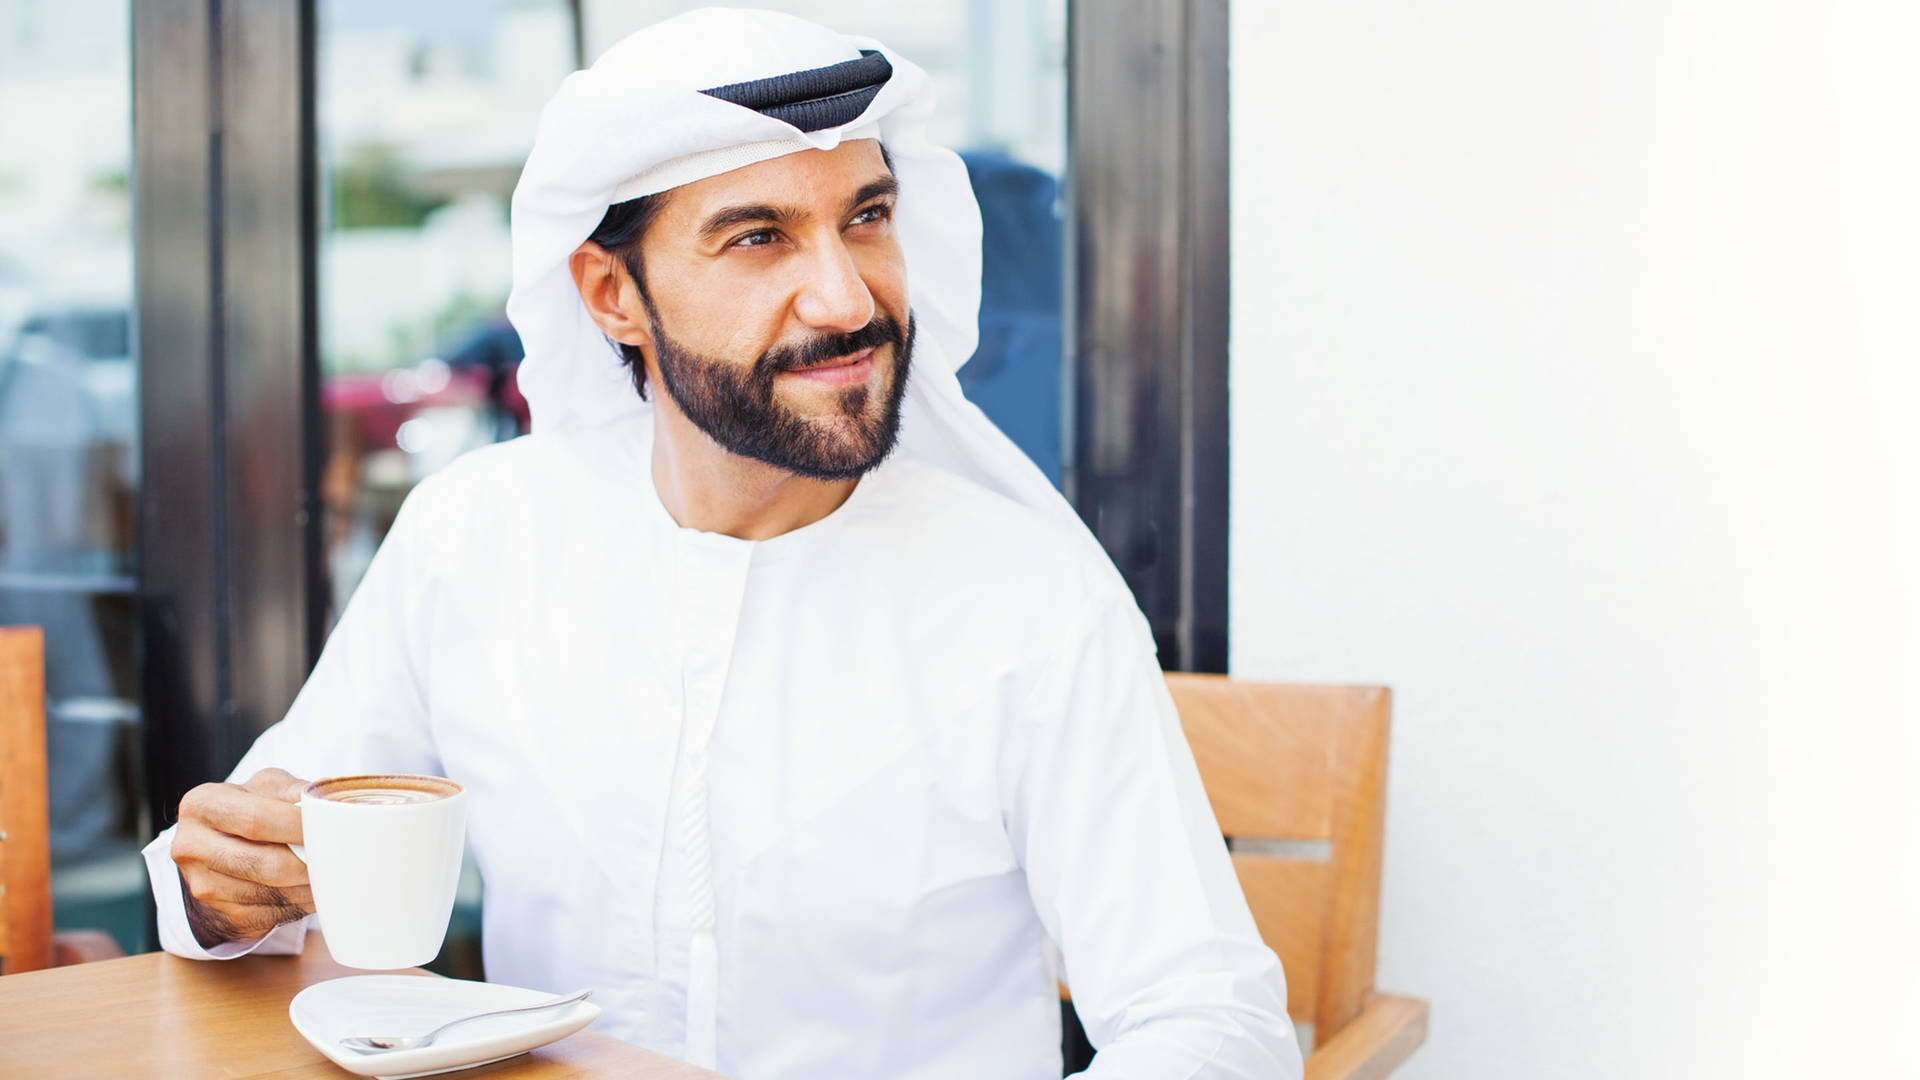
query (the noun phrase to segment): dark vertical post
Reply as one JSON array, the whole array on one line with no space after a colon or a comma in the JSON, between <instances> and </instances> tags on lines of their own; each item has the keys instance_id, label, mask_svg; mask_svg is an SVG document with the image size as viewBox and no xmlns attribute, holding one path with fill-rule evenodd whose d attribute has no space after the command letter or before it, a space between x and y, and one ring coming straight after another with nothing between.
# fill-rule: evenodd
<instances>
[{"instance_id":1,"label":"dark vertical post","mask_svg":"<svg viewBox=\"0 0 1920 1080\"><path fill-rule=\"evenodd\" d=\"M1186 414L1183 419L1183 584L1184 670L1226 673L1228 657L1229 536L1229 337L1230 307L1229 0L1188 0L1184 247L1186 316L1183 354Z\"/></svg>"},{"instance_id":2,"label":"dark vertical post","mask_svg":"<svg viewBox=\"0 0 1920 1080\"><path fill-rule=\"evenodd\" d=\"M1109 0L1073 6L1070 21L1070 340L1067 493L1124 574L1153 627L1164 667L1186 670L1225 671L1227 615L1227 145L1226 0Z\"/></svg>"},{"instance_id":3,"label":"dark vertical post","mask_svg":"<svg viewBox=\"0 0 1920 1080\"><path fill-rule=\"evenodd\" d=\"M569 0L569 7L572 20L572 34L573 66L577 69L584 69L588 64L586 53L586 33L583 0Z\"/></svg>"},{"instance_id":4,"label":"dark vertical post","mask_svg":"<svg viewBox=\"0 0 1920 1080\"><path fill-rule=\"evenodd\" d=\"M226 756L236 761L254 736L281 717L309 670L309 536L311 486L307 374L312 365L312 173L311 0L229 3L224 8L222 61L225 137L222 225L226 272L224 443L228 540L230 715Z\"/></svg>"},{"instance_id":5,"label":"dark vertical post","mask_svg":"<svg viewBox=\"0 0 1920 1080\"><path fill-rule=\"evenodd\" d=\"M304 677L310 656L312 578L317 541L313 503L315 378L313 277L312 0L145 0L134 6L136 304L142 421L140 531L142 639L149 793L157 826L171 823L180 794L194 784L227 774L256 734L281 716Z\"/></svg>"},{"instance_id":6,"label":"dark vertical post","mask_svg":"<svg viewBox=\"0 0 1920 1080\"><path fill-rule=\"evenodd\" d=\"M216 163L222 134L217 118L215 24L207 0L149 0L133 5L134 175L137 357L139 376L141 482L138 503L141 686L149 796L157 828L170 823L187 779L215 773L222 704L226 696L215 573L219 540L214 530L214 365L222 302L217 286Z\"/></svg>"},{"instance_id":7,"label":"dark vertical post","mask_svg":"<svg viewBox=\"0 0 1920 1080\"><path fill-rule=\"evenodd\" d=\"M306 640L302 678L316 663L328 632L328 576L326 563L325 520L320 482L326 451L319 341L319 306L318 269L322 194L317 121L319 40L316 0L300 0L299 57L299 139L301 311L300 315L301 423L303 450L302 483L305 494L301 507L305 560L304 589L301 600L306 613Z\"/></svg>"}]
</instances>

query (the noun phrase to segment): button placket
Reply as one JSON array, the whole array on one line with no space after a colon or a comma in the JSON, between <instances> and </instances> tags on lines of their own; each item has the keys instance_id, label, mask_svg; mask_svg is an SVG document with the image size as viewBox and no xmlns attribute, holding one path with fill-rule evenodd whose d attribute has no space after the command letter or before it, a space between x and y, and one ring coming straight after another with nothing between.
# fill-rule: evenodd
<instances>
[{"instance_id":1,"label":"button placket","mask_svg":"<svg viewBox=\"0 0 1920 1080\"><path fill-rule=\"evenodd\" d=\"M688 960L686 1050L689 1062L711 1068L716 1054L717 952L709 817L708 747L722 702L751 556L751 545L743 544L689 545L682 582L685 646L682 679L685 696L682 731L680 840L686 857L687 944Z\"/></svg>"}]
</instances>

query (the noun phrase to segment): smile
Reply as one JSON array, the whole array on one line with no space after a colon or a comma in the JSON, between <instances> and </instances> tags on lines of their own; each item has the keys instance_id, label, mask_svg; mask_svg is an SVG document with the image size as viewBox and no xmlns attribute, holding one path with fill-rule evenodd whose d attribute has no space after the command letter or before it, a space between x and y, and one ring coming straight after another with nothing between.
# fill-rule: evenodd
<instances>
[{"instance_id":1,"label":"smile","mask_svg":"<svg viewBox=\"0 0 1920 1080\"><path fill-rule=\"evenodd\" d=\"M848 385L865 382L872 373L874 348L870 348L836 359L830 363L784 373L819 385L830 386Z\"/></svg>"}]
</instances>

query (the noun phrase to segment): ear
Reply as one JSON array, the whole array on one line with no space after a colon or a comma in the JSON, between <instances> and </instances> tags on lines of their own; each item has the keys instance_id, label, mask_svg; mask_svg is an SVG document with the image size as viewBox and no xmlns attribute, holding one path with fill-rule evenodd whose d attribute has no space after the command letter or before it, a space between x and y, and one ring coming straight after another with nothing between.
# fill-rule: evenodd
<instances>
[{"instance_id":1,"label":"ear","mask_svg":"<svg viewBox=\"0 0 1920 1080\"><path fill-rule=\"evenodd\" d=\"M650 325L636 285L621 258L593 241L585 241L569 256L569 268L587 312L601 332L616 342L651 347Z\"/></svg>"}]
</instances>

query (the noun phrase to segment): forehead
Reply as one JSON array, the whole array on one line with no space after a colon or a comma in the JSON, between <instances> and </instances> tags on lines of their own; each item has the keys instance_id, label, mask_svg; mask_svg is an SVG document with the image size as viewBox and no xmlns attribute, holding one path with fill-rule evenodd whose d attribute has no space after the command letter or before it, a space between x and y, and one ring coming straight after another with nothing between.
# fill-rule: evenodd
<instances>
[{"instance_id":1,"label":"forehead","mask_svg":"<svg viewBox=\"0 0 1920 1080\"><path fill-rule=\"evenodd\" d=\"M674 188L661 221L695 225L717 211L745 204L762 204L787 207L806 207L816 201L833 204L835 209L867 183L889 174L877 140L862 139L845 142L830 150L805 150L762 161Z\"/></svg>"}]
</instances>

